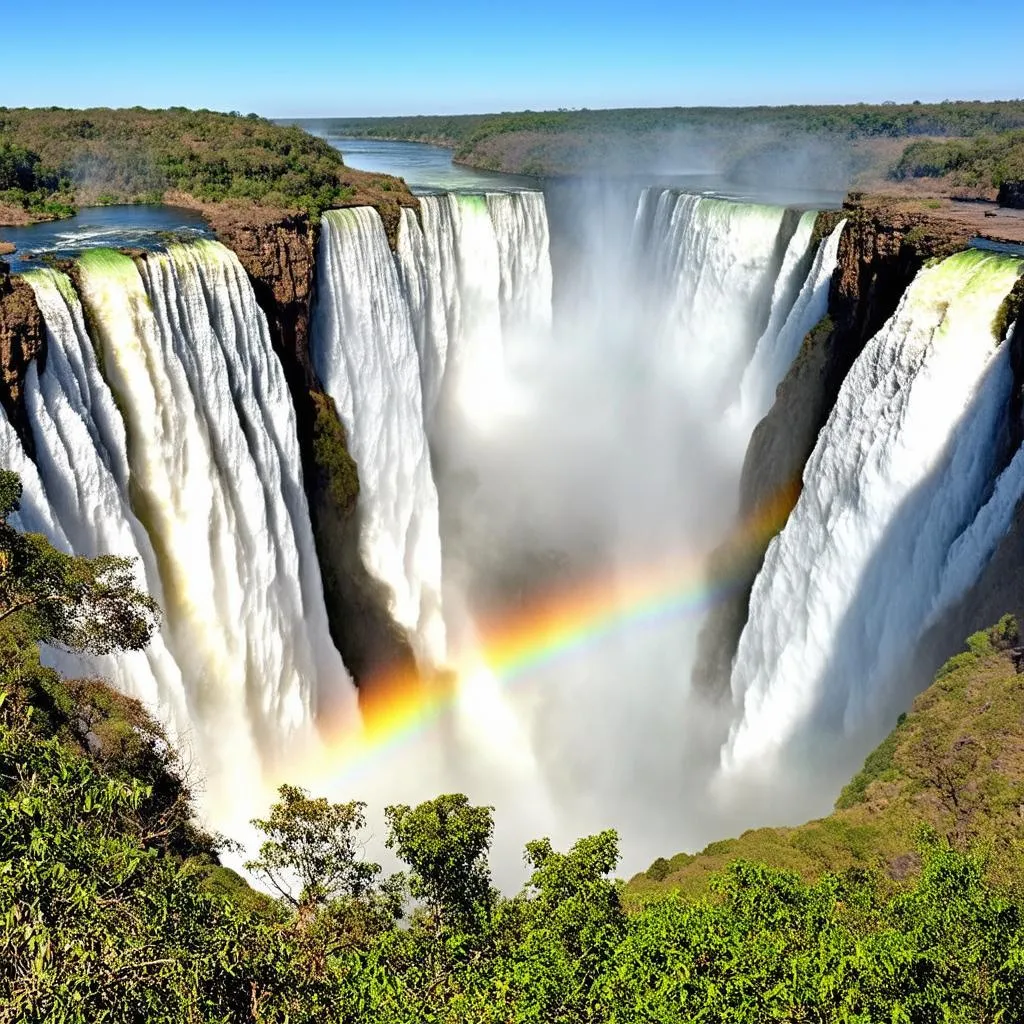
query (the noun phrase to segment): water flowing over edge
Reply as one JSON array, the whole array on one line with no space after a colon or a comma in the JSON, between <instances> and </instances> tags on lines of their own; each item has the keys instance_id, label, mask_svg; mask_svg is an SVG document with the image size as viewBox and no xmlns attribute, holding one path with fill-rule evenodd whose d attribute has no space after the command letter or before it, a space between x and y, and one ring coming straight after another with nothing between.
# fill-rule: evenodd
<instances>
[{"instance_id":1,"label":"water flowing over edge","mask_svg":"<svg viewBox=\"0 0 1024 1024\"><path fill-rule=\"evenodd\" d=\"M196 242L138 261L99 249L78 261L79 296L66 276L47 270L27 274L47 324L49 355L43 374L31 367L25 399L39 465L39 488L27 472L28 513L53 540L83 555L110 552L138 559L140 580L165 608L164 626L147 651L71 667L107 675L124 691L145 701L169 727L173 738L207 775L206 809L217 818L228 818L237 795L279 768L297 737L312 741L314 716L328 710L335 720L357 720L354 687L328 635L322 589L302 483L294 413L281 369L247 277L233 254L218 243ZM96 337L87 333L85 308Z\"/></svg>"},{"instance_id":2,"label":"water flowing over edge","mask_svg":"<svg viewBox=\"0 0 1024 1024\"><path fill-rule=\"evenodd\" d=\"M810 718L847 732L863 727L886 701L893 673L923 630L936 593L945 605L978 575L988 554L974 545L977 558L970 571L946 565L951 548L984 510L999 449L991 440L1002 435L1011 380L1007 342L998 346L990 330L997 308L1020 274L1020 262L971 250L920 271L893 316L866 345L841 387L839 398L804 470L802 494L780 535L771 544L751 595L749 616L734 661L731 687L741 711L722 756L728 772L759 764L782 749L799 726Z\"/></svg>"}]
</instances>

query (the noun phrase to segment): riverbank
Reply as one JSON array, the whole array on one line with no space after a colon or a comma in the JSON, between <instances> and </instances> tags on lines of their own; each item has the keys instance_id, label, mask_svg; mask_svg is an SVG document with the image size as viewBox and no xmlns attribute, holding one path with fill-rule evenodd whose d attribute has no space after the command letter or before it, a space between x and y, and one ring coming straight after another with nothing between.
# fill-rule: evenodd
<instances>
[{"instance_id":1,"label":"riverbank","mask_svg":"<svg viewBox=\"0 0 1024 1024\"><path fill-rule=\"evenodd\" d=\"M139 204L175 204L210 209L223 205L259 219L258 210L274 211L274 215L304 213L315 219L326 209L349 205L373 205L385 210L416 203L402 180L387 175L349 170L336 148L296 127L279 125L257 116L174 109L132 110L11 109L0 116L0 144L6 155L0 176L0 228L63 219L81 208Z\"/></svg>"}]
</instances>

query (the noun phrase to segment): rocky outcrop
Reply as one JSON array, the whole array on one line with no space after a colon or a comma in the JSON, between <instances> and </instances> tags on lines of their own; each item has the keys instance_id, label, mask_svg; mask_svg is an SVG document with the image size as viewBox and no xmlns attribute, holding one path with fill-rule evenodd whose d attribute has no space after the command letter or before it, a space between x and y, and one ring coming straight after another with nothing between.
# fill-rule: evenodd
<instances>
[{"instance_id":1,"label":"rocky outcrop","mask_svg":"<svg viewBox=\"0 0 1024 1024\"><path fill-rule=\"evenodd\" d=\"M0 260L0 402L8 419L17 431L28 451L32 452L32 441L23 404L23 395L25 375L32 360L45 357L45 324L30 287L19 279L10 277L8 265Z\"/></svg>"},{"instance_id":2,"label":"rocky outcrop","mask_svg":"<svg viewBox=\"0 0 1024 1024\"><path fill-rule=\"evenodd\" d=\"M235 252L251 279L257 299L267 316L273 340L285 365L286 373L296 376L295 384L308 389L314 378L309 353L309 330L311 305L315 276L315 258L318 230L306 214L285 214L260 208L238 210L222 205L205 208L204 213L220 240Z\"/></svg>"},{"instance_id":3,"label":"rocky outcrop","mask_svg":"<svg viewBox=\"0 0 1024 1024\"><path fill-rule=\"evenodd\" d=\"M828 317L806 336L801 351L777 390L774 406L755 429L748 446L741 478L741 518L761 523L769 519L772 528L760 532L754 545L747 543L739 555L725 547L713 555L710 572L735 581L729 597L710 613L699 639L692 683L697 690L716 697L728 694L733 655L748 614L750 592L772 536L782 527L800 492L804 466L829 415L845 376L863 347L894 312L903 293L927 259L945 257L967 247L972 231L960 224L923 212L914 204L878 197L852 195L841 210L820 215L814 237L821 238L844 216L848 222L840 243L837 267L830 286Z\"/></svg>"},{"instance_id":4,"label":"rocky outcrop","mask_svg":"<svg viewBox=\"0 0 1024 1024\"><path fill-rule=\"evenodd\" d=\"M303 472L333 640L357 683L364 688L394 671L413 671L414 662L408 640L388 613L389 595L386 588L367 573L359 553L358 469L347 448L345 430L330 396L324 392L312 364L309 345L319 227L303 214L282 214L260 209L237 211L222 205L204 210L219 239L236 253L252 281L257 300L267 316L273 343L283 365L296 411ZM391 235L397 230L397 205Z\"/></svg>"},{"instance_id":5,"label":"rocky outcrop","mask_svg":"<svg viewBox=\"0 0 1024 1024\"><path fill-rule=\"evenodd\" d=\"M1024 209L1024 179L1015 181L1005 181L1000 185L997 200L999 206L1017 209Z\"/></svg>"}]
</instances>

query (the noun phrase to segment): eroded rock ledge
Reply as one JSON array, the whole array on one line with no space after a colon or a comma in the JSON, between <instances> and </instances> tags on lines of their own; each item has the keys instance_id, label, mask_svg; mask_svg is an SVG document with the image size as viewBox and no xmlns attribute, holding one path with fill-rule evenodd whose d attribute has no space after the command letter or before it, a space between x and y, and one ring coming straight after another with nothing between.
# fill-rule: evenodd
<instances>
[{"instance_id":1,"label":"eroded rock ledge","mask_svg":"<svg viewBox=\"0 0 1024 1024\"><path fill-rule=\"evenodd\" d=\"M11 278L8 265L0 260L0 402L8 419L18 433L27 451L32 454L33 446L23 403L24 383L28 368L33 359L45 357L45 324L30 287L18 278Z\"/></svg>"}]
</instances>

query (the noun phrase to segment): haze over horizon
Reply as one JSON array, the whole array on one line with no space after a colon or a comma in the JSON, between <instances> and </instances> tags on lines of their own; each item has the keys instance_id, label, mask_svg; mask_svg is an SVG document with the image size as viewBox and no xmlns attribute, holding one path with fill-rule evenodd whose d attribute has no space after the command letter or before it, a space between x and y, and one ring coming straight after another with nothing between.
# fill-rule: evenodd
<instances>
[{"instance_id":1,"label":"haze over horizon","mask_svg":"<svg viewBox=\"0 0 1024 1024\"><path fill-rule=\"evenodd\" d=\"M39 66L40 23L34 9L15 6L5 14L2 40L6 80L0 103L7 106L186 106L259 113L271 117L369 116L487 112L565 107L724 106L1015 98L1021 91L1015 36L981 19L964 19L962 5L914 0L895 8L879 0L818 6L802 0L782 5L733 0L728 6L641 0L626 12L609 1L566 0L554 5L528 0L514 8L482 8L461 0L442 9L399 0L383 16L375 7L339 8L320 0L287 9L288 31L282 32L281 9L264 1L228 0L217 8L182 0L170 21L163 10L112 0L101 11L57 0L48 10L59 31L47 33L45 74Z\"/></svg>"}]
</instances>

